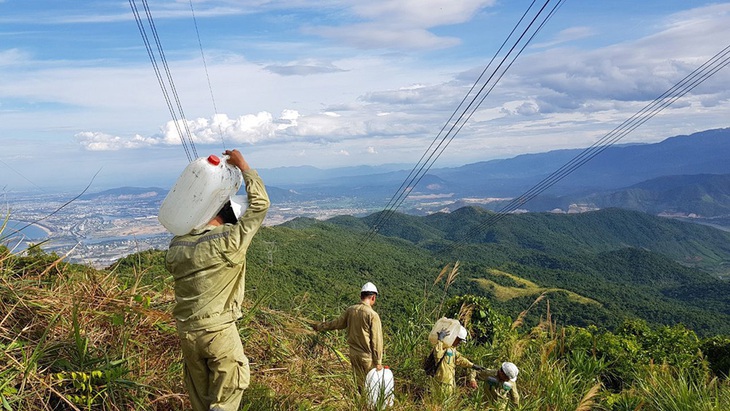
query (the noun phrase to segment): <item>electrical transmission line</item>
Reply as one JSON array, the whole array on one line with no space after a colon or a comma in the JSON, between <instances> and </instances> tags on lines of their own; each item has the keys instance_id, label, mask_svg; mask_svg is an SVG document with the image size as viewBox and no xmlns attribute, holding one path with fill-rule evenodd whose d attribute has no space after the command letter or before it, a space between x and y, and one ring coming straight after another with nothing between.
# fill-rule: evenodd
<instances>
[{"instance_id":1,"label":"electrical transmission line","mask_svg":"<svg viewBox=\"0 0 730 411\"><path fill-rule=\"evenodd\" d=\"M494 88L498 82L544 25L554 14L565 0L558 0L549 7L551 0L546 0L538 10L534 11L536 2L533 1L485 68L447 121L414 167L383 210L376 217L375 221L358 245L359 251L368 242L372 240L375 235L387 222L436 161ZM508 43L511 44L509 50L502 58L498 65L490 70L498 55ZM510 41L519 31L520 33L515 40ZM462 109L463 105L469 100L468 104ZM489 71L486 80L482 80ZM531 13L535 14L528 17ZM523 24L524 28L520 29Z\"/></svg>"},{"instance_id":2,"label":"electrical transmission line","mask_svg":"<svg viewBox=\"0 0 730 411\"><path fill-rule=\"evenodd\" d=\"M677 100L685 95L716 73L730 64L730 45L728 45L673 86L626 120L603 137L521 195L515 198L480 224L468 231L462 239L441 252L452 252L466 244L468 240L472 239L488 227L493 225L521 206L546 190L576 170L662 111Z\"/></svg>"},{"instance_id":3,"label":"electrical transmission line","mask_svg":"<svg viewBox=\"0 0 730 411\"><path fill-rule=\"evenodd\" d=\"M188 124L166 59L148 4L147 0L141 0L145 12L147 23L154 39L157 51L165 73L165 79L163 77L153 49L143 20L140 14L135 0L128 0L133 13L141 36L145 45L148 55L172 118L177 132L179 136L184 150L189 162L198 156ZM181 130L181 123L184 127L185 133ZM176 105L173 106L172 100Z\"/></svg>"}]
</instances>

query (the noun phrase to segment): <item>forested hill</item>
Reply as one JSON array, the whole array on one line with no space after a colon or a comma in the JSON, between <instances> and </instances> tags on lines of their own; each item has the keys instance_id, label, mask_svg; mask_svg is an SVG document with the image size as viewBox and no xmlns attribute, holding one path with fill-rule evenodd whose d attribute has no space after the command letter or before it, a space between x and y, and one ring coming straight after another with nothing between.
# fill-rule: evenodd
<instances>
[{"instance_id":1,"label":"forested hill","mask_svg":"<svg viewBox=\"0 0 730 411\"><path fill-rule=\"evenodd\" d=\"M618 209L568 215L540 213L509 215L473 235L475 229L494 215L490 211L469 207L449 214L440 213L425 217L395 214L377 236L363 243L364 234L377 215L361 218L342 216L325 221L298 219L262 230L249 255L253 269L264 274L251 275L250 284L256 296L265 291L274 305L282 308L293 307L307 299L316 300L324 313L352 302L354 287L367 280L375 281L383 290L382 308L389 315L396 317L413 308L444 266L460 261L459 275L449 290L448 295L473 294L492 297L495 306L514 316L546 291L556 319L569 324L613 327L626 317L639 317L654 323L668 324L683 323L701 333L730 333L730 285L719 277L727 276L730 258L730 233L706 227Z\"/></svg>"},{"instance_id":2,"label":"forested hill","mask_svg":"<svg viewBox=\"0 0 730 411\"><path fill-rule=\"evenodd\" d=\"M379 234L366 241L365 234L377 215L361 218L342 216L323 221L299 218L279 226L262 228L248 252L247 299L263 298L270 307L287 310L309 309L311 318L323 318L332 315L356 299L357 290L366 281L374 281L382 292L378 310L395 323L417 308L444 266L459 262L458 275L447 291L447 297L469 294L489 297L496 309L514 317L544 293L550 304L553 317L559 324L594 325L611 329L627 318L642 318L653 324L683 324L702 335L730 334L730 283L719 278L727 275L730 258L730 233L703 226L650 216L643 213L614 209L571 215L540 213L508 215L480 231L474 230L495 215L490 211L468 207L449 214L440 213L424 217L394 214ZM146 256L145 270L167 277L162 264L163 251ZM121 261L119 270L139 264L139 255ZM527 320L534 323L544 308L535 309Z\"/></svg>"},{"instance_id":3,"label":"forested hill","mask_svg":"<svg viewBox=\"0 0 730 411\"><path fill-rule=\"evenodd\" d=\"M552 258L557 258L609 251L627 247L639 248L658 253L685 265L698 267L721 276L730 271L730 234L716 229L653 216L644 213L617 209L608 209L577 214L532 213L503 215L498 219L494 219L494 213L477 207L464 207L452 213L438 213L423 217L415 217L396 213L378 233L382 235L401 238L425 248L433 250L445 250L451 257L463 260L469 258L463 249L467 246L502 247L543 253ZM360 220L362 230L378 219L377 213ZM336 217L329 221L339 225L346 219Z\"/></svg>"}]
</instances>

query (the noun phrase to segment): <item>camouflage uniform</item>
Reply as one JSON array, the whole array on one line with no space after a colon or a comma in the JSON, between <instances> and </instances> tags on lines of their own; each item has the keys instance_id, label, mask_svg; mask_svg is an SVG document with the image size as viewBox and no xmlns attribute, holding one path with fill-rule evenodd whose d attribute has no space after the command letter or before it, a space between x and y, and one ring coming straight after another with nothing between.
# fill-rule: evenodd
<instances>
[{"instance_id":1,"label":"camouflage uniform","mask_svg":"<svg viewBox=\"0 0 730 411\"><path fill-rule=\"evenodd\" d=\"M244 297L247 248L264 220L270 203L263 183L255 170L250 169L243 172L249 204L246 211L236 224L210 225L185 235L173 237L166 258L166 267L174 276L176 305L173 310L184 358L185 382L194 411L221 410L238 410L243 392L248 386L250 381L249 368L235 321L242 316L241 305Z\"/></svg>"},{"instance_id":2,"label":"camouflage uniform","mask_svg":"<svg viewBox=\"0 0 730 411\"><path fill-rule=\"evenodd\" d=\"M383 347L383 338L380 318L370 305L362 302L347 308L345 312L337 319L332 321L320 323L314 328L320 331L339 329L347 329L347 341L349 348L349 356L358 386L362 390L367 372L379 365L382 365Z\"/></svg>"}]
</instances>

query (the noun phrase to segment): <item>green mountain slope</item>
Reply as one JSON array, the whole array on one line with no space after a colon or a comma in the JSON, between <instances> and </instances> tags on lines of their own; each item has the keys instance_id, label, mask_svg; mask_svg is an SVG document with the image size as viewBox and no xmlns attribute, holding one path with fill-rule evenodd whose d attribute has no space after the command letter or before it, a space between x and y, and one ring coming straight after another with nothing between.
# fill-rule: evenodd
<instances>
[{"instance_id":1,"label":"green mountain slope","mask_svg":"<svg viewBox=\"0 0 730 411\"><path fill-rule=\"evenodd\" d=\"M730 234L707 227L616 209L575 215L533 214L508 215L482 230L474 230L493 220L493 213L477 208L462 208L453 213L418 217L395 214L377 236L365 237L366 229L379 215L360 218L341 216L325 221L297 219L280 226L262 228L248 251L247 298L262 299L273 309L308 310L314 319L330 316L353 302L362 283L372 280L383 291L378 310L396 322L419 307L443 267L460 261L459 274L448 289L447 296L470 294L489 297L497 309L511 316L516 316L544 292L551 303L553 318L563 324L586 325L614 328L626 318L642 318L654 324L672 325L680 322L702 334L730 333L730 285L715 276L726 271L730 255ZM138 263L139 257L132 256L121 261L116 271L123 272ZM147 270L160 273L161 251L149 259ZM540 319L536 315L525 320L534 324ZM494 276L495 269L506 276ZM504 299L505 292L514 298Z\"/></svg>"},{"instance_id":2,"label":"green mountain slope","mask_svg":"<svg viewBox=\"0 0 730 411\"><path fill-rule=\"evenodd\" d=\"M701 332L730 331L729 321L730 293L712 292L712 304L703 305L700 290L728 290L728 283L717 279L714 275L726 273L730 254L730 234L707 227L679 222L630 211L614 209L571 215L536 213L506 216L485 228L485 222L493 221L494 214L478 208L462 208L451 214L442 213L420 218L396 214L380 233L396 235L429 252L430 257L442 264L459 260L461 264L462 280L454 283L454 292L495 296L477 280L489 277L489 270L496 268L533 282L541 287L566 290L551 297L564 300L558 316L563 321L580 325L594 323L612 327L626 317L640 317L652 322L665 324L684 323ZM534 293L504 303L505 309L512 314L525 307L535 298ZM571 297L570 292L596 301L601 305L587 307ZM681 290L694 291L691 295Z\"/></svg>"}]
</instances>

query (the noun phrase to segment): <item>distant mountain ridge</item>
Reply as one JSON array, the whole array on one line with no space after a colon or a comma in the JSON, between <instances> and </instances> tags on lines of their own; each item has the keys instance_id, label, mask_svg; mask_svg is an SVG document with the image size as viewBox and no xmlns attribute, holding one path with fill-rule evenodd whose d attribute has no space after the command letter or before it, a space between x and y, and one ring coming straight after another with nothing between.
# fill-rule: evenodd
<instances>
[{"instance_id":1,"label":"distant mountain ridge","mask_svg":"<svg viewBox=\"0 0 730 411\"><path fill-rule=\"evenodd\" d=\"M583 199L593 203L602 208L609 207L618 207L646 212L651 214L670 213L688 214L692 213L703 216L709 216L730 215L730 174L717 175L713 174L664 176L642 182L627 188L608 193L596 194Z\"/></svg>"},{"instance_id":2,"label":"distant mountain ridge","mask_svg":"<svg viewBox=\"0 0 730 411\"><path fill-rule=\"evenodd\" d=\"M519 208L529 211L569 210L572 204L586 204L586 209L616 207L655 213L694 215L705 217L730 216L730 195L728 185L730 170L730 127L668 138L658 143L616 145L609 148ZM410 193L401 211L421 215L444 209L454 210L469 204L472 199L510 199L521 195L584 151L579 149L520 155L513 158L480 162L449 168L432 168ZM324 170L306 166L259 170L274 203L290 203L308 201L327 201L331 198L347 198L369 210L384 209L402 188L412 168L403 165L392 164L377 166L358 166ZM125 187L83 197L104 196L111 198L129 195L133 198L156 192L164 198L165 189ZM506 202L497 200L489 204L482 202L482 206L498 211ZM430 195L444 200L424 206Z\"/></svg>"},{"instance_id":3,"label":"distant mountain ridge","mask_svg":"<svg viewBox=\"0 0 730 411\"><path fill-rule=\"evenodd\" d=\"M615 145L607 148L601 153L551 188L548 194L555 195L578 194L626 187L659 177L673 175L714 174L730 174L730 127L668 138L658 143ZM522 155L512 158L479 162L451 168L432 168L415 189L419 192L452 192L460 196L517 196L584 151L584 149L569 149ZM411 166L399 170L395 167L381 166L368 168L343 168L318 171L319 179L308 179L306 184L298 184L295 177L291 177L287 183L283 169L260 170L262 176L278 172L276 184L285 187L327 187L330 191L348 192L353 191L353 187L369 187L371 191L383 190L392 194L411 172ZM356 170L362 171L381 170L386 172L363 173L357 174Z\"/></svg>"}]
</instances>

